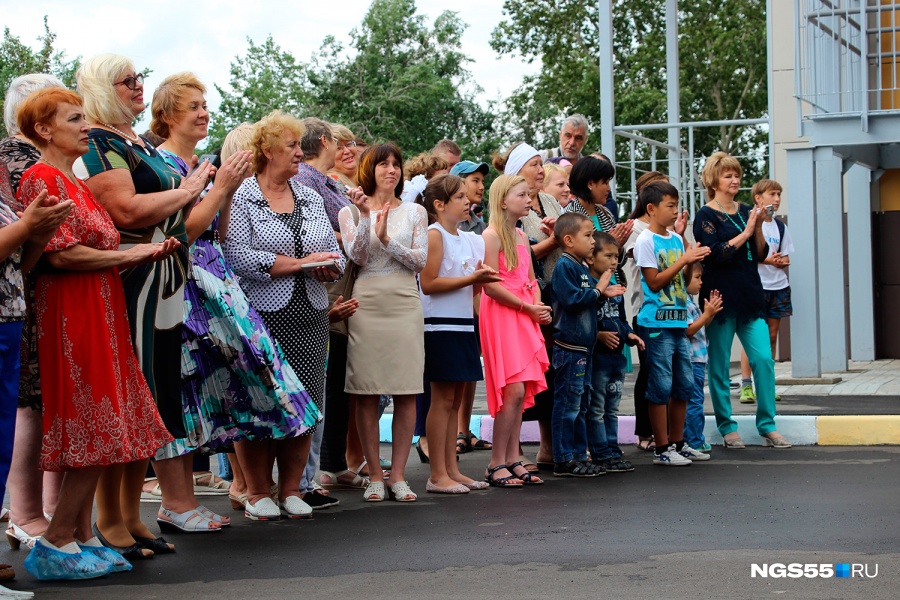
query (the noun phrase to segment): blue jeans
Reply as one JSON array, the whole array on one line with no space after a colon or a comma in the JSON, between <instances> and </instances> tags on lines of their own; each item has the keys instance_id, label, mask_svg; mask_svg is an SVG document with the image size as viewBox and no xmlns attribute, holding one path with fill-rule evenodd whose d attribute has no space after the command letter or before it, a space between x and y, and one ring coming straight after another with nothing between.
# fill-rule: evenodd
<instances>
[{"instance_id":1,"label":"blue jeans","mask_svg":"<svg viewBox=\"0 0 900 600\"><path fill-rule=\"evenodd\" d=\"M587 413L587 434L592 460L597 461L620 457L624 455L618 445L618 413L624 382L627 359L623 354L594 354L593 359L591 398Z\"/></svg>"},{"instance_id":2,"label":"blue jeans","mask_svg":"<svg viewBox=\"0 0 900 600\"><path fill-rule=\"evenodd\" d=\"M322 413L323 421L319 425L314 433L312 438L307 462L300 482L299 491L303 494L313 491L314 487L315 475L319 465L319 458L324 432L325 402L320 409ZM325 384L327 389L328 384L327 380Z\"/></svg>"},{"instance_id":3,"label":"blue jeans","mask_svg":"<svg viewBox=\"0 0 900 600\"><path fill-rule=\"evenodd\" d=\"M688 402L694 390L694 379L691 364L692 350L684 328L656 328L642 327L641 335L645 343L649 373L646 397L648 402L659 405L667 405L670 398Z\"/></svg>"},{"instance_id":4,"label":"blue jeans","mask_svg":"<svg viewBox=\"0 0 900 600\"><path fill-rule=\"evenodd\" d=\"M22 322L0 323L0 504L5 494L7 478L10 470L12 455L18 402Z\"/></svg>"},{"instance_id":5,"label":"blue jeans","mask_svg":"<svg viewBox=\"0 0 900 600\"><path fill-rule=\"evenodd\" d=\"M591 354L574 352L554 346L552 358L553 367L556 371L554 386L554 402L551 422L553 443L554 462L564 463L574 458L582 458L586 438L585 425L585 418L591 386Z\"/></svg>"},{"instance_id":6,"label":"blue jeans","mask_svg":"<svg viewBox=\"0 0 900 600\"><path fill-rule=\"evenodd\" d=\"M692 366L694 378L694 391L688 402L684 430L684 440L687 444L696 449L702 446L706 443L704 432L705 419L704 414L704 388L706 376L706 363L692 362Z\"/></svg>"}]
</instances>

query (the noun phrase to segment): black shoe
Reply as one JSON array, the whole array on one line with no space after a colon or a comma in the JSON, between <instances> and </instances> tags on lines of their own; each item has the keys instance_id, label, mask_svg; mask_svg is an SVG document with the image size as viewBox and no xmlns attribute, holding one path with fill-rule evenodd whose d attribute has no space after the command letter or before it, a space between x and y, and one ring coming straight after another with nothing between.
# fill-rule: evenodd
<instances>
[{"instance_id":1,"label":"black shoe","mask_svg":"<svg viewBox=\"0 0 900 600\"><path fill-rule=\"evenodd\" d=\"M608 473L621 473L634 471L633 465L628 461L618 458L610 458L602 461L602 465Z\"/></svg>"},{"instance_id":2,"label":"black shoe","mask_svg":"<svg viewBox=\"0 0 900 600\"><path fill-rule=\"evenodd\" d=\"M570 477L583 478L596 477L603 474L590 465L572 459L568 461L560 463L561 462L554 463L553 475L557 477Z\"/></svg>"},{"instance_id":3,"label":"black shoe","mask_svg":"<svg viewBox=\"0 0 900 600\"><path fill-rule=\"evenodd\" d=\"M303 494L302 500L314 510L326 509L338 505L340 500L332 496L323 494L316 490Z\"/></svg>"}]
</instances>

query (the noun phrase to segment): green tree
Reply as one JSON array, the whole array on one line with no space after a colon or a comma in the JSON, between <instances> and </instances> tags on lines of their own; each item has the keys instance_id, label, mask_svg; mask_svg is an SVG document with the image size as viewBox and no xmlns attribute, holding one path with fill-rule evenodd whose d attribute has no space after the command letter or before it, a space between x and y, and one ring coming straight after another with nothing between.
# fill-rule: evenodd
<instances>
[{"instance_id":1,"label":"green tree","mask_svg":"<svg viewBox=\"0 0 900 600\"><path fill-rule=\"evenodd\" d=\"M3 40L0 44L0 104L5 100L5 95L11 81L19 76L30 73L48 73L59 77L68 87L73 88L75 83L75 75L81 61L79 56L70 61L66 59L65 51L54 50L53 45L57 36L50 30L47 16L44 16L44 34L36 39L41 43L40 49L36 51L21 42L18 37L13 35L8 27L4 28ZM0 122L0 137L4 137L8 134L4 125Z\"/></svg>"},{"instance_id":2,"label":"green tree","mask_svg":"<svg viewBox=\"0 0 900 600\"><path fill-rule=\"evenodd\" d=\"M344 56L343 47L332 38L327 38L314 62L310 79L315 86L319 106L326 118L346 125L359 135L372 141L391 140L398 144L407 156L428 150L441 138L454 138L471 155L484 156L495 144L494 119L489 106L486 110L476 102L475 96L480 90L465 67L471 60L461 50L461 38L466 26L454 12L444 11L429 28L423 15L417 14L414 0L375 0L360 25L351 32L352 56Z\"/></svg>"},{"instance_id":3,"label":"green tree","mask_svg":"<svg viewBox=\"0 0 900 600\"><path fill-rule=\"evenodd\" d=\"M555 145L559 124L564 115L579 112L587 116L592 125L587 148L599 148L599 16L597 3L567 0L543 3L522 3L505 0L504 13L510 16L494 29L491 45L499 54L519 54L529 61L541 61L541 72L528 78L507 102L504 113L507 138L523 139L545 146ZM714 7L706 0L679 0L681 121L763 117L767 110L765 1L761 0L723 0ZM666 121L665 14L664 0L617 0L613 7L615 99L616 124L642 124ZM764 147L765 133L756 128L749 129L727 128L696 130L695 149L704 156L720 149L736 154L759 154ZM666 138L665 130L642 134L664 142ZM619 159L627 155L625 143L620 139L616 149ZM745 163L751 177L759 162Z\"/></svg>"},{"instance_id":4,"label":"green tree","mask_svg":"<svg viewBox=\"0 0 900 600\"><path fill-rule=\"evenodd\" d=\"M255 122L276 108L301 117L306 115L314 104L309 81L307 66L279 46L270 35L263 44L256 44L248 38L248 49L246 55L234 59L231 64L229 85L227 89L214 84L222 99L218 110L213 116L207 148L218 148L229 131L243 122Z\"/></svg>"}]
</instances>

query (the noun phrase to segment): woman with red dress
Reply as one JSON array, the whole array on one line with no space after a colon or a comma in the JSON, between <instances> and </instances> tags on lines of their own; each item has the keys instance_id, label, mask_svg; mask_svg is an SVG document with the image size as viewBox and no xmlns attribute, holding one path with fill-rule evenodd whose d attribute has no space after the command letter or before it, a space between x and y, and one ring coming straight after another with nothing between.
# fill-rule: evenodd
<instances>
[{"instance_id":1,"label":"woman with red dress","mask_svg":"<svg viewBox=\"0 0 900 600\"><path fill-rule=\"evenodd\" d=\"M119 235L108 213L72 171L73 162L88 150L88 130L78 94L61 88L37 91L26 99L18 113L19 128L41 150L41 160L24 174L17 193L21 211L45 191L62 201L74 201L75 209L45 247L45 258L37 277L35 307L38 332L39 363L43 373L43 435L40 469L65 472L58 506L50 525L25 562L26 570L39 579L86 579L132 568L121 554L136 557L134 548L116 548L119 552L103 547L91 529L92 500L103 467L147 459L172 439L163 424L132 347L119 268L161 259L173 253L179 245L176 240L138 245L119 252Z\"/></svg>"}]
</instances>

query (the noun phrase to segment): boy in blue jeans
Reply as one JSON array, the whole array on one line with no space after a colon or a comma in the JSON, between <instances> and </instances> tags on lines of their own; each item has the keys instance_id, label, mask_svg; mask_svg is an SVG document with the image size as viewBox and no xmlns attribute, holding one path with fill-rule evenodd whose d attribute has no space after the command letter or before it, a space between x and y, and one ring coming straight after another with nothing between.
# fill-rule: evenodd
<instances>
[{"instance_id":1,"label":"boy in blue jeans","mask_svg":"<svg viewBox=\"0 0 900 600\"><path fill-rule=\"evenodd\" d=\"M694 377L694 390L687 407L684 431L684 441L691 447L701 452L711 451L711 447L706 441L703 433L705 422L704 411L706 368L708 360L708 344L705 332L705 325L711 322L717 313L723 309L721 294L716 290L712 290L702 312L693 297L699 293L702 283L702 268L700 263L694 263L685 268L685 276L687 280L687 333L692 349L691 364Z\"/></svg>"},{"instance_id":2,"label":"boy in blue jeans","mask_svg":"<svg viewBox=\"0 0 900 600\"><path fill-rule=\"evenodd\" d=\"M623 454L618 444L618 413L624 382L627 361L623 352L625 345L638 347L644 351L644 343L633 331L627 321L623 304L624 286L609 286L597 311L598 332L592 358L592 392L587 414L587 439L593 463L603 466L608 473L629 472L634 470L633 464L622 458ZM618 265L621 248L613 236L608 233L594 231L594 254L589 262L592 277L599 280L613 278Z\"/></svg>"},{"instance_id":3,"label":"boy in blue jeans","mask_svg":"<svg viewBox=\"0 0 900 600\"><path fill-rule=\"evenodd\" d=\"M554 335L552 361L555 371L553 412L551 421L553 446L554 477L594 477L606 473L602 467L578 460L574 440L586 438L585 417L591 385L591 356L597 333L596 310L603 291L608 283L598 282L591 277L589 268L583 263L591 258L594 246L593 235L593 224L589 218L577 213L563 213L556 222L553 234L563 251L556 265L551 280Z\"/></svg>"},{"instance_id":4,"label":"boy in blue jeans","mask_svg":"<svg viewBox=\"0 0 900 600\"><path fill-rule=\"evenodd\" d=\"M647 392L648 410L656 446L653 464L665 466L689 466L693 460L709 460L709 455L696 451L683 441L683 434L687 403L694 391L690 344L686 335L687 321L687 297L685 281L682 271L687 265L700 261L710 252L709 248L696 246L686 249L680 236L669 230L673 226L678 215L678 190L668 182L658 181L647 185L640 194L640 200L646 208L650 222L649 227L638 236L633 251L634 259L641 272L641 282L644 298L637 320L645 343L649 375Z\"/></svg>"}]
</instances>

